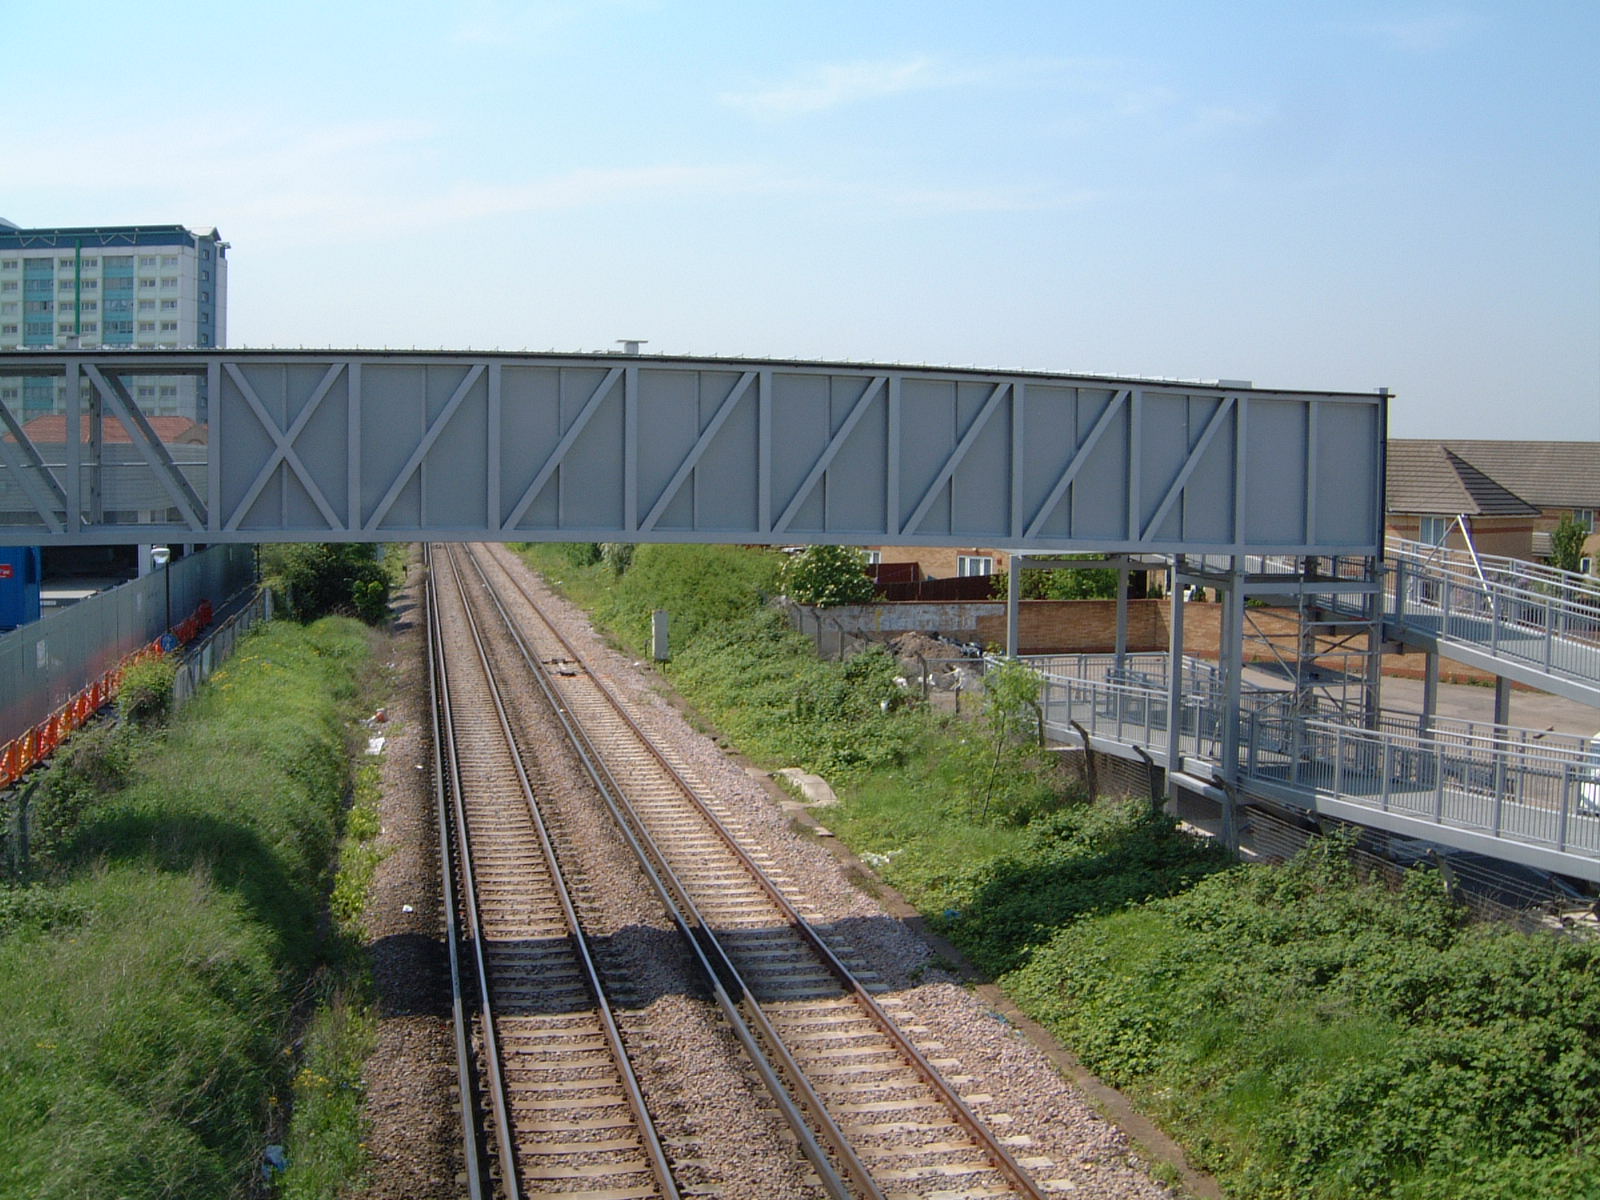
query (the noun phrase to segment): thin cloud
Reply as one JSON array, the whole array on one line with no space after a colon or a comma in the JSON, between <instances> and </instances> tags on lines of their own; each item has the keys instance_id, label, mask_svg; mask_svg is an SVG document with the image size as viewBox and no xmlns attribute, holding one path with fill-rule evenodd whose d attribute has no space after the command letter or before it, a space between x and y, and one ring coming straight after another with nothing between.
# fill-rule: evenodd
<instances>
[{"instance_id":1,"label":"thin cloud","mask_svg":"<svg viewBox=\"0 0 1600 1200\"><path fill-rule=\"evenodd\" d=\"M911 59L864 61L816 65L783 84L747 92L725 93L720 97L723 103L763 116L790 116L824 111L853 103L911 92L943 88L971 81L973 73L944 70L930 57L916 57Z\"/></svg>"},{"instance_id":2,"label":"thin cloud","mask_svg":"<svg viewBox=\"0 0 1600 1200\"><path fill-rule=\"evenodd\" d=\"M1460 41L1482 26L1482 18L1474 14L1456 11L1370 22L1357 26L1358 31L1376 39L1390 49L1410 53L1434 53Z\"/></svg>"}]
</instances>

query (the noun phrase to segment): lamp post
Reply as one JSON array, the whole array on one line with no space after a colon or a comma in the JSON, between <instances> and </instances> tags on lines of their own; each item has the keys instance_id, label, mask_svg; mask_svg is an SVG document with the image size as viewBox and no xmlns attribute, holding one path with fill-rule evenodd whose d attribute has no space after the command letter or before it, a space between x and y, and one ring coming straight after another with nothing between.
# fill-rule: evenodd
<instances>
[{"instance_id":1,"label":"lamp post","mask_svg":"<svg viewBox=\"0 0 1600 1200\"><path fill-rule=\"evenodd\" d=\"M171 555L170 546L152 546L151 551L151 558L154 564L162 569L165 598L165 616L162 637L163 650L168 649L167 640L170 635L171 623L170 576L167 570Z\"/></svg>"}]
</instances>

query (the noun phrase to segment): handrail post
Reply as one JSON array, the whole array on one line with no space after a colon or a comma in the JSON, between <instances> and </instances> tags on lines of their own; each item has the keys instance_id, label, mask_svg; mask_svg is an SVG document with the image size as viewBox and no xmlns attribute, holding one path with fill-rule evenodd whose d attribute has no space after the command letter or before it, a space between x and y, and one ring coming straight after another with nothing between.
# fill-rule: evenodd
<instances>
[{"instance_id":1,"label":"handrail post","mask_svg":"<svg viewBox=\"0 0 1600 1200\"><path fill-rule=\"evenodd\" d=\"M1380 810L1388 811L1390 804L1390 779L1392 772L1392 745L1386 737L1381 741L1382 751L1379 758L1380 776Z\"/></svg>"},{"instance_id":2,"label":"handrail post","mask_svg":"<svg viewBox=\"0 0 1600 1200\"><path fill-rule=\"evenodd\" d=\"M1435 823L1442 823L1443 815L1443 803L1445 787L1444 752L1443 744L1435 742L1435 788L1434 817Z\"/></svg>"},{"instance_id":3,"label":"handrail post","mask_svg":"<svg viewBox=\"0 0 1600 1200\"><path fill-rule=\"evenodd\" d=\"M1333 746L1334 750L1333 792L1335 796L1342 796L1344 791L1343 786L1344 760L1344 730L1342 726L1335 726Z\"/></svg>"},{"instance_id":4,"label":"handrail post","mask_svg":"<svg viewBox=\"0 0 1600 1200\"><path fill-rule=\"evenodd\" d=\"M1557 829L1556 848L1563 851L1566 849L1568 824L1573 788L1573 764L1569 761L1562 764L1562 778Z\"/></svg>"}]
</instances>

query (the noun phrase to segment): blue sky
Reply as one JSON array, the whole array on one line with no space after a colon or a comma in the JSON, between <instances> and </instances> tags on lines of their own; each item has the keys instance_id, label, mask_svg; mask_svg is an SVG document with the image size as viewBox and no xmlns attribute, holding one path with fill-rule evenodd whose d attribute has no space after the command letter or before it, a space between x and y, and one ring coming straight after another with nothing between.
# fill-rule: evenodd
<instances>
[{"instance_id":1,"label":"blue sky","mask_svg":"<svg viewBox=\"0 0 1600 1200\"><path fill-rule=\"evenodd\" d=\"M0 0L0 48L13 117L0 132L0 215L24 226L149 222L218 227L230 243L230 344L606 349L619 337L647 338L652 352L941 363L1253 382L1292 389L1395 390L1390 432L1398 436L1600 438L1600 4L1587 0L1437 3L1126 3L609 0L228 4Z\"/></svg>"}]
</instances>

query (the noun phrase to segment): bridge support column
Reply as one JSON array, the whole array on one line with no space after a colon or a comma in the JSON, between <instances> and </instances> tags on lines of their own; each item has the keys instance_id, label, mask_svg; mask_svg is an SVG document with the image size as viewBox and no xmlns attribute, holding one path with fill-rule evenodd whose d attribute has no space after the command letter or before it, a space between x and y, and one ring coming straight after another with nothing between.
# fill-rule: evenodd
<instances>
[{"instance_id":1,"label":"bridge support column","mask_svg":"<svg viewBox=\"0 0 1600 1200\"><path fill-rule=\"evenodd\" d=\"M1511 724L1511 685L1510 680L1503 676L1497 676L1495 682L1494 705L1494 724L1503 726Z\"/></svg>"},{"instance_id":2,"label":"bridge support column","mask_svg":"<svg viewBox=\"0 0 1600 1200\"><path fill-rule=\"evenodd\" d=\"M1185 588L1181 581L1181 559L1176 556L1172 559L1171 584L1169 591L1169 661L1167 749L1167 802L1175 812L1178 791L1173 777L1182 770L1183 683Z\"/></svg>"},{"instance_id":3,"label":"bridge support column","mask_svg":"<svg viewBox=\"0 0 1600 1200\"><path fill-rule=\"evenodd\" d=\"M1423 733L1432 730L1436 713L1439 682L1439 654L1435 651L1427 651L1424 656L1424 671L1421 727Z\"/></svg>"},{"instance_id":4,"label":"bridge support column","mask_svg":"<svg viewBox=\"0 0 1600 1200\"><path fill-rule=\"evenodd\" d=\"M1114 665L1119 678L1124 678L1125 660L1127 651L1129 587L1130 571L1127 559L1122 557L1118 566L1116 621L1116 635Z\"/></svg>"},{"instance_id":5,"label":"bridge support column","mask_svg":"<svg viewBox=\"0 0 1600 1200\"><path fill-rule=\"evenodd\" d=\"M1243 661L1242 646L1244 628L1245 574L1238 556L1230 558L1227 586L1223 591L1223 608L1220 635L1219 662L1223 670L1225 692L1222 711L1221 764L1224 779L1236 788L1239 775L1239 759L1241 740L1241 714L1240 710Z\"/></svg>"},{"instance_id":6,"label":"bridge support column","mask_svg":"<svg viewBox=\"0 0 1600 1200\"><path fill-rule=\"evenodd\" d=\"M1006 655L1013 659L1019 656L1020 632L1019 627L1023 564L1024 555L1013 553L1008 560L1008 579L1006 619Z\"/></svg>"}]
</instances>

